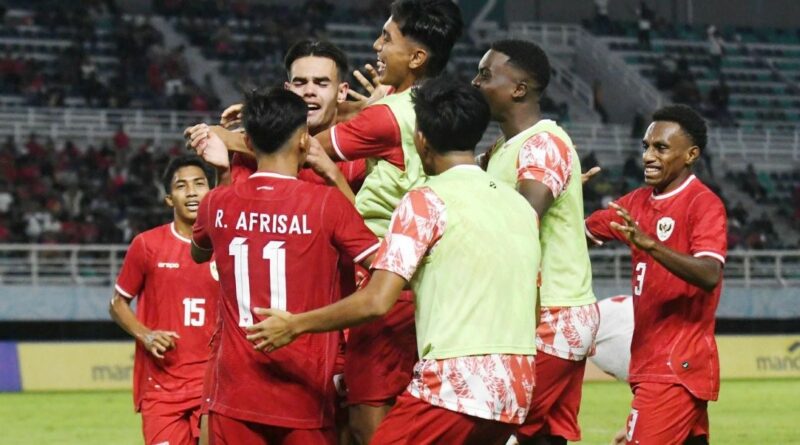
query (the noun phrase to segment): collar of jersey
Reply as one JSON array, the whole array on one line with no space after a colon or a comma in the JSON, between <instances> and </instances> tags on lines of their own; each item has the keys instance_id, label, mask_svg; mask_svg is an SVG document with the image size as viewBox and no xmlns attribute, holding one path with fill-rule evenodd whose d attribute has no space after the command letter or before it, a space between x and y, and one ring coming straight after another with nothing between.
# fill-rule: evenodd
<instances>
[{"instance_id":1,"label":"collar of jersey","mask_svg":"<svg viewBox=\"0 0 800 445\"><path fill-rule=\"evenodd\" d=\"M187 243L191 243L191 240L179 234L175 227L175 223L173 222L171 223L170 224L170 228L173 235L174 236L181 241Z\"/></svg>"},{"instance_id":2,"label":"collar of jersey","mask_svg":"<svg viewBox=\"0 0 800 445\"><path fill-rule=\"evenodd\" d=\"M249 178L267 177L274 178L285 179L289 179L296 180L297 178L292 176L284 175L276 173L268 172L256 172L249 176Z\"/></svg>"},{"instance_id":3,"label":"collar of jersey","mask_svg":"<svg viewBox=\"0 0 800 445\"><path fill-rule=\"evenodd\" d=\"M682 191L695 179L695 174L691 174L679 187L672 191L664 194L658 195L652 194L651 197L656 200L661 200L670 198L678 194Z\"/></svg>"}]
</instances>

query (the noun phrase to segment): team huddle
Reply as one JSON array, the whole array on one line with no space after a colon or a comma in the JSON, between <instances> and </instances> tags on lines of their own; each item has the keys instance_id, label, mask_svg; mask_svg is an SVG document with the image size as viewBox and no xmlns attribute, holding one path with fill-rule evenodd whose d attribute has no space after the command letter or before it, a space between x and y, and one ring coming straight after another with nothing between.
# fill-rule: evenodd
<instances>
[{"instance_id":1,"label":"team huddle","mask_svg":"<svg viewBox=\"0 0 800 445\"><path fill-rule=\"evenodd\" d=\"M719 394L719 367L713 333L726 249L726 219L722 202L690 172L706 143L706 123L691 109L678 105L658 109L642 140L645 185L585 219L580 160L569 136L556 122L541 117L539 101L549 82L550 66L545 51L527 40L494 41L481 60L470 86L442 74L463 25L459 8L451 0L397 0L374 45L378 63L367 67L370 81L358 74L370 97L349 90L347 56L330 42L307 40L292 45L284 60L288 78L283 87L254 90L224 112L219 125L198 124L186 130L187 143L196 154L173 158L164 175L167 205L174 209L174 221L136 236L126 256L111 304L111 317L136 339L134 398L146 444L506 444L564 444L581 439L578 417L586 359L593 354L601 315L592 287L588 245L617 240L631 247L634 324L628 379L634 394L630 417L614 441L634 444L709 443L707 403ZM503 136L484 155L474 156L490 120L499 123Z\"/></svg>"}]
</instances>

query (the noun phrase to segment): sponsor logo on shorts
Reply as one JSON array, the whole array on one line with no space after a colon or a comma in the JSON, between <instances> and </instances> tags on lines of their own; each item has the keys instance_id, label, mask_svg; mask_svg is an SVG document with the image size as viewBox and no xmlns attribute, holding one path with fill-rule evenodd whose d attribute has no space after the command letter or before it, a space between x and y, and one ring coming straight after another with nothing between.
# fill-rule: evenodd
<instances>
[{"instance_id":1,"label":"sponsor logo on shorts","mask_svg":"<svg viewBox=\"0 0 800 445\"><path fill-rule=\"evenodd\" d=\"M627 425L627 429L626 438L628 442L632 441L633 436L635 427L638 417L638 409L631 409L631 411Z\"/></svg>"}]
</instances>

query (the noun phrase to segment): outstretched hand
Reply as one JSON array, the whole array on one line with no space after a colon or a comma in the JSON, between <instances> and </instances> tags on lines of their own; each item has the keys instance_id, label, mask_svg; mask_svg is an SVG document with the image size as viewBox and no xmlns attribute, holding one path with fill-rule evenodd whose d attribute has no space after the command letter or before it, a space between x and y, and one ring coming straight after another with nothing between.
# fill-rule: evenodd
<instances>
[{"instance_id":1,"label":"outstretched hand","mask_svg":"<svg viewBox=\"0 0 800 445\"><path fill-rule=\"evenodd\" d=\"M290 321L292 314L282 310L270 308L254 308L253 312L258 315L266 316L266 318L258 323L246 328L249 333L246 338L253 343L256 350L270 352L290 344L297 336L291 328Z\"/></svg>"},{"instance_id":2,"label":"outstretched hand","mask_svg":"<svg viewBox=\"0 0 800 445\"><path fill-rule=\"evenodd\" d=\"M367 106L371 105L389 94L391 87L380 83L379 76L376 69L370 64L366 64L363 69L368 73L369 79L359 71L355 70L353 74L356 79L366 92L366 94L359 93L354 88L348 89L348 95L356 101L344 101L338 105L338 112L337 121L344 121L348 120L362 109Z\"/></svg>"},{"instance_id":3,"label":"outstretched hand","mask_svg":"<svg viewBox=\"0 0 800 445\"><path fill-rule=\"evenodd\" d=\"M597 166L595 166L590 169L582 174L581 176L582 184L586 184L590 179L601 171L601 167Z\"/></svg>"},{"instance_id":4,"label":"outstretched hand","mask_svg":"<svg viewBox=\"0 0 800 445\"><path fill-rule=\"evenodd\" d=\"M241 111L244 105L240 103L239 104L235 104L228 107L222 112L220 119L220 124L223 128L227 129L231 129L240 125L241 123L242 115Z\"/></svg>"},{"instance_id":5,"label":"outstretched hand","mask_svg":"<svg viewBox=\"0 0 800 445\"><path fill-rule=\"evenodd\" d=\"M657 242L642 232L637 224L626 209L615 203L611 202L609 206L616 210L616 214L623 220L623 225L616 222L610 222L611 228L623 234L629 242L641 250L648 251L652 250L656 246Z\"/></svg>"}]
</instances>

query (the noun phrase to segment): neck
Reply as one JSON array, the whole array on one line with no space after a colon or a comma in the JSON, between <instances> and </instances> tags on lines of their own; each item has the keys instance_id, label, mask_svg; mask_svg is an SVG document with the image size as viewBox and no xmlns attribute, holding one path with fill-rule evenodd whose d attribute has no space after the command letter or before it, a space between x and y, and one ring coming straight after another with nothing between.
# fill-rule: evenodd
<instances>
[{"instance_id":1,"label":"neck","mask_svg":"<svg viewBox=\"0 0 800 445\"><path fill-rule=\"evenodd\" d=\"M418 81L422 80L422 77L417 75L411 71L403 80L400 84L395 86L395 92L398 93L402 92L410 88L415 85Z\"/></svg>"},{"instance_id":2,"label":"neck","mask_svg":"<svg viewBox=\"0 0 800 445\"><path fill-rule=\"evenodd\" d=\"M437 155L434 161L434 167L435 175L440 174L450 169L459 165L476 165L473 150L466 150L464 151L451 151L443 154Z\"/></svg>"},{"instance_id":3,"label":"neck","mask_svg":"<svg viewBox=\"0 0 800 445\"><path fill-rule=\"evenodd\" d=\"M658 195L668 193L673 191L686 181L692 173L692 171L688 169L683 169L678 175L678 176L671 181L660 189L656 187L654 187L655 194Z\"/></svg>"},{"instance_id":4,"label":"neck","mask_svg":"<svg viewBox=\"0 0 800 445\"><path fill-rule=\"evenodd\" d=\"M187 221L180 218L175 212L173 221L175 229L181 236L191 239L192 238L193 228L194 221Z\"/></svg>"},{"instance_id":5,"label":"neck","mask_svg":"<svg viewBox=\"0 0 800 445\"><path fill-rule=\"evenodd\" d=\"M506 140L508 140L537 123L541 118L540 106L537 101L532 103L523 103L511 108L500 123L501 130Z\"/></svg>"},{"instance_id":6,"label":"neck","mask_svg":"<svg viewBox=\"0 0 800 445\"><path fill-rule=\"evenodd\" d=\"M264 172L275 173L287 176L295 177L298 175L299 165L298 159L294 156L285 154L283 149L281 149L277 152L270 155L257 155L257 172Z\"/></svg>"}]
</instances>

